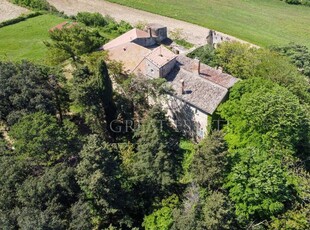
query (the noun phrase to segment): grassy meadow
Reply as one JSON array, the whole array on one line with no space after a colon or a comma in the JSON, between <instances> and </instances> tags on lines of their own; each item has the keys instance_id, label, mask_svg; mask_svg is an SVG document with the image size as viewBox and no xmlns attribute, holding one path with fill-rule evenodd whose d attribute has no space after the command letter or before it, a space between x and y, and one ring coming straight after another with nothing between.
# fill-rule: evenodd
<instances>
[{"instance_id":1,"label":"grassy meadow","mask_svg":"<svg viewBox=\"0 0 310 230\"><path fill-rule=\"evenodd\" d=\"M293 42L305 45L310 48L310 7L293 5L289 5L279 0L155 0L108 0L108 1L121 4L135 8L166 16L182 20L196 24L228 34L250 42L262 46L281 45Z\"/></svg>"},{"instance_id":2,"label":"grassy meadow","mask_svg":"<svg viewBox=\"0 0 310 230\"><path fill-rule=\"evenodd\" d=\"M52 27L66 20L65 19L52 15L48 14L37 17L28 19L19 23L7 26L0 28L0 60L7 60L18 61L23 59L27 59L41 64L44 60L47 49L42 41L48 40L48 30Z\"/></svg>"}]
</instances>

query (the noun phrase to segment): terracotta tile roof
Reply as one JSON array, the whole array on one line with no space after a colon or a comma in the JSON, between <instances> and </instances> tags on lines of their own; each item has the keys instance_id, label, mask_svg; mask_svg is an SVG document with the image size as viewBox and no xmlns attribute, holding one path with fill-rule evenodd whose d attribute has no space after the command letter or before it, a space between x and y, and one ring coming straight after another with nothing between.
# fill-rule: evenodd
<instances>
[{"instance_id":1,"label":"terracotta tile roof","mask_svg":"<svg viewBox=\"0 0 310 230\"><path fill-rule=\"evenodd\" d=\"M78 24L77 22L69 22L65 21L67 22L63 22L51 28L49 31L53 31L57 29L58 30L60 30L64 28L70 28Z\"/></svg>"},{"instance_id":2,"label":"terracotta tile roof","mask_svg":"<svg viewBox=\"0 0 310 230\"><path fill-rule=\"evenodd\" d=\"M228 92L226 88L216 84L186 70L177 66L176 66L174 70L168 75L167 80L170 85L174 91L173 96L206 113L212 115L221 102L223 101ZM182 80L184 83L184 94L182 94Z\"/></svg>"},{"instance_id":3,"label":"terracotta tile roof","mask_svg":"<svg viewBox=\"0 0 310 230\"><path fill-rule=\"evenodd\" d=\"M226 88L231 88L239 79L232 76L202 63L200 65L200 76L212 82L222 86ZM181 64L182 68L188 71L193 72L198 74L197 68L198 66L198 61L194 59L192 59L182 55L178 55L177 61Z\"/></svg>"},{"instance_id":4,"label":"terracotta tile roof","mask_svg":"<svg viewBox=\"0 0 310 230\"><path fill-rule=\"evenodd\" d=\"M150 34L144 31L135 28L125 33L109 42L102 46L103 51L104 50L108 50L112 48L126 43L131 42L138 38L146 38L150 37Z\"/></svg>"},{"instance_id":5,"label":"terracotta tile roof","mask_svg":"<svg viewBox=\"0 0 310 230\"><path fill-rule=\"evenodd\" d=\"M163 46L160 46L152 50L139 45L133 42L127 42L129 43L122 44L118 46L108 49L110 59L122 62L124 66L125 72L146 75L145 60L146 59L150 61L160 68L165 65L172 60L177 57L173 52Z\"/></svg>"},{"instance_id":6,"label":"terracotta tile roof","mask_svg":"<svg viewBox=\"0 0 310 230\"><path fill-rule=\"evenodd\" d=\"M115 47L108 50L110 59L121 62L123 63L125 71L129 73L131 73L135 71L139 71L144 72L143 63L143 61L147 55L151 52L150 50L142 46L136 44L132 42L129 42Z\"/></svg>"},{"instance_id":7,"label":"terracotta tile roof","mask_svg":"<svg viewBox=\"0 0 310 230\"><path fill-rule=\"evenodd\" d=\"M133 29L103 46L103 49L108 50L110 59L122 62L127 73L133 73L146 76L146 70L145 66L146 60L150 61L158 67L162 67L172 60L176 58L177 62L176 66L166 77L168 82L174 90L173 96L209 114L213 114L216 109L223 100L224 100L229 88L233 86L238 80L238 79L228 74L223 73L202 63L200 65L200 71L198 75L198 61L182 55L177 56L164 46L160 46L152 50L137 44L133 41L137 38L149 37L148 33L137 29ZM182 93L182 80L184 83L184 89L185 93Z\"/></svg>"},{"instance_id":8,"label":"terracotta tile roof","mask_svg":"<svg viewBox=\"0 0 310 230\"><path fill-rule=\"evenodd\" d=\"M165 65L178 56L174 54L174 53L165 47L161 45L153 50L146 58L158 67L160 68L161 67Z\"/></svg>"}]
</instances>

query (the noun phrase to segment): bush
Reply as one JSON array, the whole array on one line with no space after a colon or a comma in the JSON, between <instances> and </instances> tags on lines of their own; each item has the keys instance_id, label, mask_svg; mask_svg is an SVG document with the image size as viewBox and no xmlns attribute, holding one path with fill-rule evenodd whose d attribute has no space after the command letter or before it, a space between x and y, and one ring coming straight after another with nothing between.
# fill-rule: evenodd
<instances>
[{"instance_id":1,"label":"bush","mask_svg":"<svg viewBox=\"0 0 310 230\"><path fill-rule=\"evenodd\" d=\"M297 5L301 4L301 1L299 0L285 0L286 3L291 4Z\"/></svg>"},{"instance_id":2,"label":"bush","mask_svg":"<svg viewBox=\"0 0 310 230\"><path fill-rule=\"evenodd\" d=\"M99 27L103 27L107 25L108 23L108 22L102 15L98 13L80 12L79 12L76 17L76 19L77 21L82 23L86 25L87 26Z\"/></svg>"},{"instance_id":3,"label":"bush","mask_svg":"<svg viewBox=\"0 0 310 230\"><path fill-rule=\"evenodd\" d=\"M291 63L295 65L301 73L305 75L310 78L310 50L305 46L297 44L291 43L289 45L283 46L272 47L272 50L276 51L285 56L289 57Z\"/></svg>"},{"instance_id":4,"label":"bush","mask_svg":"<svg viewBox=\"0 0 310 230\"><path fill-rule=\"evenodd\" d=\"M294 5L303 5L310 6L310 0L284 0L286 3Z\"/></svg>"},{"instance_id":5,"label":"bush","mask_svg":"<svg viewBox=\"0 0 310 230\"><path fill-rule=\"evenodd\" d=\"M120 21L119 23L109 16L102 16L102 15L98 13L81 12L77 14L77 15L74 19L81 23L85 24L87 26L93 27L97 27L99 32L100 31L104 33L109 34L114 36L118 36L124 33L133 28L130 24L124 21Z\"/></svg>"},{"instance_id":6,"label":"bush","mask_svg":"<svg viewBox=\"0 0 310 230\"><path fill-rule=\"evenodd\" d=\"M197 58L203 63L208 65L212 67L214 67L217 65L216 60L216 55L215 50L212 46L208 45L204 45L206 46L202 46L196 49L187 55L188 57L193 58Z\"/></svg>"},{"instance_id":7,"label":"bush","mask_svg":"<svg viewBox=\"0 0 310 230\"><path fill-rule=\"evenodd\" d=\"M22 15L16 18L5 21L0 23L0 28L10 25L15 24L19 22L23 21L29 18L31 18L41 15L43 15L39 12L33 12L35 13L31 13L26 15Z\"/></svg>"},{"instance_id":8,"label":"bush","mask_svg":"<svg viewBox=\"0 0 310 230\"><path fill-rule=\"evenodd\" d=\"M30 8L36 10L42 10L47 11L58 12L56 8L55 7L50 5L47 1L48 0L11 0L12 3L25 7Z\"/></svg>"}]
</instances>

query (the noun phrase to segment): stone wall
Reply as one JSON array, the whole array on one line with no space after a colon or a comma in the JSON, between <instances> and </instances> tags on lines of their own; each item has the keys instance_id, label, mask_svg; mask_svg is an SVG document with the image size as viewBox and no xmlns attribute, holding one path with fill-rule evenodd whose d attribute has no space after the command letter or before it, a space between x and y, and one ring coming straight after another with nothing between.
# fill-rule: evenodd
<instances>
[{"instance_id":1,"label":"stone wall","mask_svg":"<svg viewBox=\"0 0 310 230\"><path fill-rule=\"evenodd\" d=\"M147 38L138 38L134 40L134 44L135 43L139 45L144 47L148 47L152 46L156 44L156 42L155 38L151 37Z\"/></svg>"},{"instance_id":2,"label":"stone wall","mask_svg":"<svg viewBox=\"0 0 310 230\"><path fill-rule=\"evenodd\" d=\"M172 60L162 67L160 71L160 77L166 77L171 71L174 67L176 63L176 59L174 59Z\"/></svg>"},{"instance_id":3,"label":"stone wall","mask_svg":"<svg viewBox=\"0 0 310 230\"><path fill-rule=\"evenodd\" d=\"M181 132L187 136L195 139L198 141L205 137L208 131L208 119L209 115L198 109L182 101L171 95L167 95L165 99L163 100L162 105L165 110L167 110L167 115L169 119L176 128Z\"/></svg>"},{"instance_id":4,"label":"stone wall","mask_svg":"<svg viewBox=\"0 0 310 230\"><path fill-rule=\"evenodd\" d=\"M146 59L145 58L145 63L146 73L147 77L154 78L158 78L160 75L160 69L150 61Z\"/></svg>"}]
</instances>

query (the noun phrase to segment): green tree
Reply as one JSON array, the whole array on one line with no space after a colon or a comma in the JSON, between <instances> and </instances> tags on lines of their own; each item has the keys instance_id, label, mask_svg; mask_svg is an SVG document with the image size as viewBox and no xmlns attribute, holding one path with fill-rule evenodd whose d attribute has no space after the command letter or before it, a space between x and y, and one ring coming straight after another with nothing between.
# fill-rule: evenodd
<instances>
[{"instance_id":1,"label":"green tree","mask_svg":"<svg viewBox=\"0 0 310 230\"><path fill-rule=\"evenodd\" d=\"M227 134L225 138L228 142L230 148L243 147L250 145L276 147L290 148L294 150L303 143L307 146L309 135L309 124L307 108L300 104L298 98L286 89L270 82L268 88L261 88L255 89L254 86L260 84L267 85L269 81L257 79L255 80L247 80L238 83L232 90L230 99L219 108L221 116L229 122L226 128Z\"/></svg>"},{"instance_id":2,"label":"green tree","mask_svg":"<svg viewBox=\"0 0 310 230\"><path fill-rule=\"evenodd\" d=\"M164 112L160 110L158 106L155 106L146 117L139 128L135 133L135 137L137 140L137 152L134 154L132 168L134 180L142 182L152 186L153 190L162 189L175 183L178 170L179 170L179 165L177 153L178 153L178 145L179 139L165 116Z\"/></svg>"},{"instance_id":3,"label":"green tree","mask_svg":"<svg viewBox=\"0 0 310 230\"><path fill-rule=\"evenodd\" d=\"M273 47L272 49L290 58L291 62L292 63L296 66L301 73L309 77L310 77L310 52L307 47L302 45L291 43L285 46L283 46Z\"/></svg>"},{"instance_id":4,"label":"green tree","mask_svg":"<svg viewBox=\"0 0 310 230\"><path fill-rule=\"evenodd\" d=\"M18 227L24 229L67 229L70 217L70 208L74 203L78 201L78 196L80 190L74 176L74 169L64 164L59 164L51 168L47 168L43 174L38 176L29 176L18 189L17 194L18 203L20 204L17 209L18 218L17 216Z\"/></svg>"},{"instance_id":5,"label":"green tree","mask_svg":"<svg viewBox=\"0 0 310 230\"><path fill-rule=\"evenodd\" d=\"M217 64L215 50L212 46L208 45L206 45L201 47L200 47L195 50L187 55L188 57L193 58L197 58L203 63L208 65L212 67L215 67Z\"/></svg>"},{"instance_id":6,"label":"green tree","mask_svg":"<svg viewBox=\"0 0 310 230\"><path fill-rule=\"evenodd\" d=\"M232 212L232 204L227 197L228 196L220 192L216 191L212 192L206 196L205 200L202 201L202 220L200 225L201 225L203 229L212 230L233 229L237 229L238 227L233 221L234 216Z\"/></svg>"},{"instance_id":7,"label":"green tree","mask_svg":"<svg viewBox=\"0 0 310 230\"><path fill-rule=\"evenodd\" d=\"M55 29L50 31L49 35L50 35L51 42L45 41L45 44L49 50L49 59L52 64L59 64L66 60L70 58L75 62L81 57L81 55L89 53L96 50L106 42L106 39L100 35L99 31L92 31L88 30L85 26L83 26L76 24L72 24L59 29Z\"/></svg>"},{"instance_id":8,"label":"green tree","mask_svg":"<svg viewBox=\"0 0 310 230\"><path fill-rule=\"evenodd\" d=\"M303 207L299 207L294 210L290 210L286 212L280 216L276 218L272 218L272 221L269 226L269 229L276 230L280 229L291 230L306 230L310 228L310 208L309 204L307 204Z\"/></svg>"},{"instance_id":9,"label":"green tree","mask_svg":"<svg viewBox=\"0 0 310 230\"><path fill-rule=\"evenodd\" d=\"M227 182L225 186L229 191L229 195L231 199L235 204L235 212L239 222L243 224L250 220L263 220L280 213L285 210L285 206L294 201L296 192L294 186L293 179L289 176L287 171L282 164L281 159L282 153L277 150L273 151L266 151L255 148L247 147L249 148L240 149L236 150L234 162L236 162L233 166L227 178Z\"/></svg>"},{"instance_id":10,"label":"green tree","mask_svg":"<svg viewBox=\"0 0 310 230\"><path fill-rule=\"evenodd\" d=\"M22 162L18 161L17 158L12 156L12 153L7 151L6 153L0 151L0 226L4 229L14 229L17 225L16 221L17 215L15 209L18 204L18 199L17 201L16 193L20 186L26 178L30 170L28 166Z\"/></svg>"},{"instance_id":11,"label":"green tree","mask_svg":"<svg viewBox=\"0 0 310 230\"><path fill-rule=\"evenodd\" d=\"M179 140L178 134L170 127L170 123L165 116L165 114L158 106L154 106L149 112L134 133L135 148L125 152L121 150L123 161L122 167L126 180L125 186L128 191L130 203L128 205L133 217L138 223L136 224L140 226L145 215L149 215L153 210L154 205L158 204L159 201L172 194L177 187L177 175L180 171L180 153L178 144Z\"/></svg>"},{"instance_id":12,"label":"green tree","mask_svg":"<svg viewBox=\"0 0 310 230\"><path fill-rule=\"evenodd\" d=\"M70 210L71 214L70 220L69 223L69 228L67 229L73 230L77 230L94 229L92 228L96 226L93 226L92 219L92 211L90 206L88 202L86 201L80 200L73 205L72 205Z\"/></svg>"},{"instance_id":13,"label":"green tree","mask_svg":"<svg viewBox=\"0 0 310 230\"><path fill-rule=\"evenodd\" d=\"M26 7L36 10L44 10L49 11L58 12L56 8L54 6L50 5L48 1L46 0L9 0L15 4Z\"/></svg>"},{"instance_id":14,"label":"green tree","mask_svg":"<svg viewBox=\"0 0 310 230\"><path fill-rule=\"evenodd\" d=\"M205 138L198 146L195 153L192 161L190 170L193 180L201 186L215 189L221 186L223 182L223 177L227 167L227 146L225 142L223 133L218 131L214 131L211 135Z\"/></svg>"},{"instance_id":15,"label":"green tree","mask_svg":"<svg viewBox=\"0 0 310 230\"><path fill-rule=\"evenodd\" d=\"M61 115L67 108L67 91L60 86L62 80L57 75L53 75L53 71L49 68L43 66L39 66L23 60L21 63L1 62L0 63L0 120L4 121L9 125L16 123L21 116L38 111L43 111L46 113L55 115L57 114Z\"/></svg>"},{"instance_id":16,"label":"green tree","mask_svg":"<svg viewBox=\"0 0 310 230\"><path fill-rule=\"evenodd\" d=\"M179 207L175 208L173 211L173 224L171 228L173 230L192 230L196 229L199 230L201 229L199 224L200 218L201 209L200 194L199 187L194 184L190 184L186 189L184 193L184 198L181 203Z\"/></svg>"},{"instance_id":17,"label":"green tree","mask_svg":"<svg viewBox=\"0 0 310 230\"><path fill-rule=\"evenodd\" d=\"M169 230L171 227L173 223L173 209L178 205L179 201L178 197L174 194L166 199L162 200L161 204L161 208L160 208L156 210L151 214L145 217L142 226L147 230Z\"/></svg>"},{"instance_id":18,"label":"green tree","mask_svg":"<svg viewBox=\"0 0 310 230\"><path fill-rule=\"evenodd\" d=\"M102 15L98 13L80 12L79 12L76 17L77 21L83 23L87 26L98 27L103 27L107 25L108 23L108 21Z\"/></svg>"},{"instance_id":19,"label":"green tree","mask_svg":"<svg viewBox=\"0 0 310 230\"><path fill-rule=\"evenodd\" d=\"M45 114L42 112L38 112L33 114L27 115L21 118L19 122L12 126L9 135L13 138L15 151L24 159L31 160L36 164L45 165L49 165L54 164L60 161L68 160L69 157L77 153L81 145L78 134L77 128L74 124L65 119L62 126L59 125L57 121L53 116Z\"/></svg>"},{"instance_id":20,"label":"green tree","mask_svg":"<svg viewBox=\"0 0 310 230\"><path fill-rule=\"evenodd\" d=\"M85 116L87 121L91 126L95 132L100 134L103 136L109 136L113 137L116 135L113 131L113 121L116 120L117 115L116 106L114 102L113 95L113 88L111 79L110 79L107 67L103 60L99 60L96 65L96 69L95 67L93 73L88 66L84 66L80 68L75 72L73 82L72 97L75 101L75 103L79 105L83 108L83 112Z\"/></svg>"},{"instance_id":21,"label":"green tree","mask_svg":"<svg viewBox=\"0 0 310 230\"><path fill-rule=\"evenodd\" d=\"M148 79L138 78L134 76L130 76L130 77L121 83L123 90L126 99L130 101L132 110L134 111L134 114L138 121L138 122L142 120L145 114L149 110L153 107L149 99L152 98L153 102L157 103L159 99L163 97L168 90L166 86L166 79L162 78L154 79Z\"/></svg>"},{"instance_id":22,"label":"green tree","mask_svg":"<svg viewBox=\"0 0 310 230\"><path fill-rule=\"evenodd\" d=\"M104 143L97 135L90 135L80 154L81 160L77 167L77 180L83 191L86 198L90 203L94 218L93 217L94 224L101 228L106 228L111 224L118 224L119 227L125 226L131 223L127 222L121 209L125 204L124 195L122 192L121 184L119 178L120 174L118 154L106 143Z\"/></svg>"},{"instance_id":23,"label":"green tree","mask_svg":"<svg viewBox=\"0 0 310 230\"><path fill-rule=\"evenodd\" d=\"M2 136L1 135L0 133L0 155L4 155L6 148L6 143Z\"/></svg>"},{"instance_id":24,"label":"green tree","mask_svg":"<svg viewBox=\"0 0 310 230\"><path fill-rule=\"evenodd\" d=\"M224 71L234 76L239 78L244 79L250 78L255 76L255 69L259 61L256 56L256 52L257 52L256 48L252 48L247 44L236 42L225 42L221 43L216 51L216 60L218 64L222 67Z\"/></svg>"},{"instance_id":25,"label":"green tree","mask_svg":"<svg viewBox=\"0 0 310 230\"><path fill-rule=\"evenodd\" d=\"M291 64L289 58L286 57L276 52L261 48L259 49L253 48L246 44L242 44L237 42L223 42L216 51L216 58L218 65L222 66L225 72L226 72L242 79L247 79L257 77L268 79L288 89L300 98L301 101L308 103L310 99L308 92L309 86L307 79L299 73L295 66Z\"/></svg>"}]
</instances>

